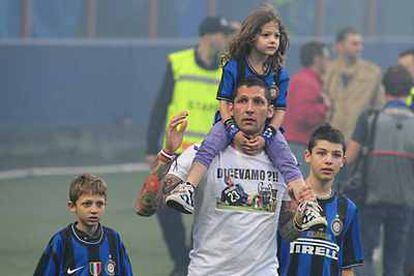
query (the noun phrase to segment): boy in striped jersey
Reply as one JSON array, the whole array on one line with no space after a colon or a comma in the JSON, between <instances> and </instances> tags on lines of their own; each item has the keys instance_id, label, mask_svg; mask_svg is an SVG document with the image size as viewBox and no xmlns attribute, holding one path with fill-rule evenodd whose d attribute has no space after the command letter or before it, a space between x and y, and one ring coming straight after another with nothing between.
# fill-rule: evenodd
<instances>
[{"instance_id":1,"label":"boy in striped jersey","mask_svg":"<svg viewBox=\"0 0 414 276\"><path fill-rule=\"evenodd\" d=\"M106 184L102 178L88 174L83 174L73 180L70 186L69 195L68 209L76 215L76 221L54 234L46 247L34 273L35 276L46 275L74 275L78 276L89 275L98 275L102 276L107 275L133 275L128 255L126 250L121 240L119 233L100 224L100 220L105 210L107 193L106 192L107 188Z\"/></svg>"},{"instance_id":2,"label":"boy in striped jersey","mask_svg":"<svg viewBox=\"0 0 414 276\"><path fill-rule=\"evenodd\" d=\"M361 265L363 261L357 207L350 199L334 191L333 186L335 177L345 163L345 144L343 135L340 131L326 125L318 128L312 135L305 153L305 160L310 166L310 173L305 183L310 186L315 193L319 204L323 209L322 213L328 221L328 226L324 228L300 231L294 226L295 216L292 223L292 217L295 213L288 211L292 208L283 207L280 219L282 226L280 231L281 239L278 252L280 265L280 275L301 276L321 275L319 276L342 275L346 276L354 275L353 267Z\"/></svg>"}]
</instances>

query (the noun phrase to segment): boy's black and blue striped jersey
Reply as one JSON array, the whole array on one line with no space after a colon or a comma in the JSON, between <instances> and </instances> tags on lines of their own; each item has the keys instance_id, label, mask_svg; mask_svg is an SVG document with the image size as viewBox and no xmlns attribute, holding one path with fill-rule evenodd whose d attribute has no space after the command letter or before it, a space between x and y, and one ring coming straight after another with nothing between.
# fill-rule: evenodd
<instances>
[{"instance_id":1,"label":"boy's black and blue striped jersey","mask_svg":"<svg viewBox=\"0 0 414 276\"><path fill-rule=\"evenodd\" d=\"M279 270L280 275L299 276L327 276L340 275L341 270L362 264L363 260L363 255L360 236L358 213L357 207L351 200L344 196L335 194L331 198L324 200L318 200L318 202L323 209L323 212L327 219L328 225L325 230L319 231L304 231L296 240L289 242L284 240L279 236L279 246L278 255L280 267Z\"/></svg>"},{"instance_id":2,"label":"boy's black and blue striped jersey","mask_svg":"<svg viewBox=\"0 0 414 276\"><path fill-rule=\"evenodd\" d=\"M88 241L87 239L81 237L78 230L75 230L75 224L73 223L56 233L51 239L46 247L34 273L35 276L64 275L78 276L95 275L103 276L122 275L133 275L129 257L120 237L119 233L111 229L100 225L100 232L96 239Z\"/></svg>"}]
</instances>

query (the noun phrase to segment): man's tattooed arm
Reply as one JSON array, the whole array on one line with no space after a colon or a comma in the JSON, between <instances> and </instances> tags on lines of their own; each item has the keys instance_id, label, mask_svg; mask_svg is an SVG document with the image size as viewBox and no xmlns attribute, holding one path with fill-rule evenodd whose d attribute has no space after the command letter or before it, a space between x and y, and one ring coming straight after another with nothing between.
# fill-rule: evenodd
<instances>
[{"instance_id":1,"label":"man's tattooed arm","mask_svg":"<svg viewBox=\"0 0 414 276\"><path fill-rule=\"evenodd\" d=\"M288 241L292 241L299 237L300 233L296 227L293 221L293 217L295 216L297 208L297 203L293 201L282 201L282 204L279 219L279 232L283 239L284 239Z\"/></svg>"},{"instance_id":2,"label":"man's tattooed arm","mask_svg":"<svg viewBox=\"0 0 414 276\"><path fill-rule=\"evenodd\" d=\"M155 161L152 166L150 175L146 178L143 184L137 194L135 205L135 210L138 215L145 216L150 216L154 214L162 202L164 190L170 190L165 187L165 189L161 186L168 185L169 188L173 183L172 179L173 175L168 175L165 180L163 185L163 179L169 170L170 166L174 161L174 159L169 159L162 155L163 154L158 154Z\"/></svg>"}]
</instances>

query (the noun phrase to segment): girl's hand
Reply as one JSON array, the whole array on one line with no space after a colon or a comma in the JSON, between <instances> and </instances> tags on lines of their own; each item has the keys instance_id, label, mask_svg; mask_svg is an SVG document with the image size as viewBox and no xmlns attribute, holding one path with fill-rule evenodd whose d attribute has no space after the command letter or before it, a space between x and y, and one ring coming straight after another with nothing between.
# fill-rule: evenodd
<instances>
[{"instance_id":1,"label":"girl's hand","mask_svg":"<svg viewBox=\"0 0 414 276\"><path fill-rule=\"evenodd\" d=\"M248 144L248 138L240 131L238 131L234 137L233 141L235 145L239 148L244 152L246 153L248 152L245 152L247 144Z\"/></svg>"},{"instance_id":2,"label":"girl's hand","mask_svg":"<svg viewBox=\"0 0 414 276\"><path fill-rule=\"evenodd\" d=\"M247 149L245 153L251 155L255 155L262 151L264 149L265 145L265 139L261 136L257 136L253 138L247 140L247 144L245 146L246 150Z\"/></svg>"}]
</instances>

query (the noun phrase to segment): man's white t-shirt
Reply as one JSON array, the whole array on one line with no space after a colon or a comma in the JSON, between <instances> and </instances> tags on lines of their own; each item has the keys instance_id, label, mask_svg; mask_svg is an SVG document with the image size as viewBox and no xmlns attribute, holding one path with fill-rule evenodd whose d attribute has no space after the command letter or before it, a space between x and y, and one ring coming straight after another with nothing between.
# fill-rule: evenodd
<instances>
[{"instance_id":1,"label":"man's white t-shirt","mask_svg":"<svg viewBox=\"0 0 414 276\"><path fill-rule=\"evenodd\" d=\"M255 156L246 155L236 150L232 146L223 151L213 161L206 175L206 181L202 182L196 190L195 201L195 213L193 229L193 248L190 253L190 263L187 275L207 275L211 276L222 275L247 275L258 276L277 275L278 264L277 257L277 241L276 236L278 221L281 205L281 200L289 200L284 182L281 175L272 165L266 154L263 152ZM196 152L195 147L190 147L177 159L177 164L172 166L169 173L185 180Z\"/></svg>"}]
</instances>

